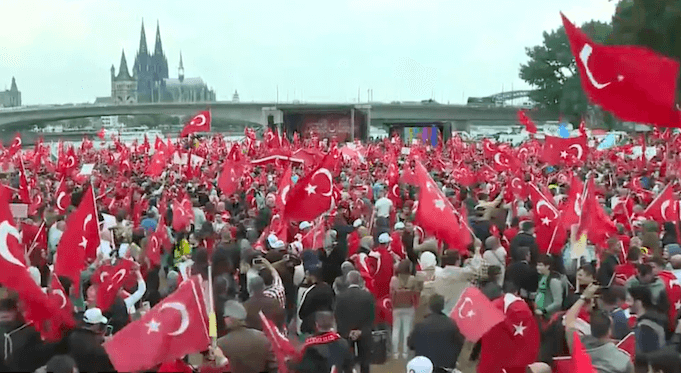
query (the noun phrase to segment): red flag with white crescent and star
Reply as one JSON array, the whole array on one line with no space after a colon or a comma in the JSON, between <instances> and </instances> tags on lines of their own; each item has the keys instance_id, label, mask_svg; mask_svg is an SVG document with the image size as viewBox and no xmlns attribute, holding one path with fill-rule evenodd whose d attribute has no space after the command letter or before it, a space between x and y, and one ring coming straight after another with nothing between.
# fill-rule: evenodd
<instances>
[{"instance_id":1,"label":"red flag with white crescent and star","mask_svg":"<svg viewBox=\"0 0 681 373\"><path fill-rule=\"evenodd\" d=\"M117 371L142 371L150 369L161 363L184 357L186 355L207 350L210 344L210 339L208 331L208 317L202 284L201 276L194 276L188 280L181 282L177 290L164 299L139 319L127 325L103 345L113 365Z\"/></svg>"},{"instance_id":2,"label":"red flag with white crescent and star","mask_svg":"<svg viewBox=\"0 0 681 373\"><path fill-rule=\"evenodd\" d=\"M456 323L462 335L468 340L472 342L476 342L495 326L504 321L505 317L503 313L496 307L492 303L478 288L472 286L465 289L450 314L450 318Z\"/></svg>"},{"instance_id":3,"label":"red flag with white crescent and star","mask_svg":"<svg viewBox=\"0 0 681 373\"><path fill-rule=\"evenodd\" d=\"M96 303L98 308L105 312L112 306L119 291L122 287L129 276L133 274L135 262L128 259L119 259L115 265L104 268L103 270L99 272L99 278L100 282L96 293Z\"/></svg>"},{"instance_id":4,"label":"red flag with white crescent and star","mask_svg":"<svg viewBox=\"0 0 681 373\"><path fill-rule=\"evenodd\" d=\"M61 312L58 304L52 300L48 296L32 278L29 272L23 256L24 249L21 243L21 236L14 224L14 218L11 213L8 196L0 195L0 202L0 284L9 289L16 291L21 301L25 319L33 323L45 338L49 340L57 339L62 329L72 327L74 323L71 314L67 312ZM5 188L0 188L0 194L4 194L10 192Z\"/></svg>"},{"instance_id":5,"label":"red flag with white crescent and star","mask_svg":"<svg viewBox=\"0 0 681 373\"><path fill-rule=\"evenodd\" d=\"M589 150L587 142L587 138L582 136L569 138L563 138L546 135L541 160L551 165L556 165L561 163L578 164L585 161Z\"/></svg>"},{"instance_id":6,"label":"red flag with white crescent and star","mask_svg":"<svg viewBox=\"0 0 681 373\"><path fill-rule=\"evenodd\" d=\"M333 178L330 170L326 168L330 161L326 158L333 157L330 152L317 168L300 179L289 191L287 201L294 201L297 203L286 203L284 213L285 219L296 221L310 221L315 219L321 214L330 210L333 197L334 187Z\"/></svg>"},{"instance_id":7,"label":"red flag with white crescent and star","mask_svg":"<svg viewBox=\"0 0 681 373\"><path fill-rule=\"evenodd\" d=\"M674 197L673 190L673 184L669 183L664 189L648 206L642 215L661 224L668 222L677 220L678 216L677 208L678 206Z\"/></svg>"},{"instance_id":8,"label":"red flag with white crescent and star","mask_svg":"<svg viewBox=\"0 0 681 373\"><path fill-rule=\"evenodd\" d=\"M71 196L68 192L64 177L62 177L56 192L56 204L55 206L60 214L64 214L69 206L71 205Z\"/></svg>"},{"instance_id":9,"label":"red flag with white crescent and star","mask_svg":"<svg viewBox=\"0 0 681 373\"><path fill-rule=\"evenodd\" d=\"M191 134L199 132L211 132L211 114L210 110L206 110L198 113L185 125L179 137L185 137Z\"/></svg>"},{"instance_id":10,"label":"red flag with white crescent and star","mask_svg":"<svg viewBox=\"0 0 681 373\"><path fill-rule=\"evenodd\" d=\"M80 282L80 276L81 272L85 267L88 259L94 259L100 244L98 217L93 190L90 186L83 195L83 198L76 210L66 219L66 229L61 238L57 248L54 272L58 275L64 276L72 280L76 288Z\"/></svg>"},{"instance_id":11,"label":"red flag with white crescent and star","mask_svg":"<svg viewBox=\"0 0 681 373\"><path fill-rule=\"evenodd\" d=\"M478 373L486 373L499 372L509 368L523 368L535 361L539 350L540 336L539 327L532 311L524 300L512 294L507 293L502 297L498 298L492 302L495 307L503 312L505 316L504 322L500 323L494 327L482 337L481 343L480 362L478 366Z\"/></svg>"},{"instance_id":12,"label":"red flag with white crescent and star","mask_svg":"<svg viewBox=\"0 0 681 373\"><path fill-rule=\"evenodd\" d=\"M533 213L538 247L541 253L560 253L564 245L567 235L566 229L563 225L562 220L562 215L545 194L540 191L535 184L527 183L533 207Z\"/></svg>"},{"instance_id":13,"label":"red flag with white crescent and star","mask_svg":"<svg viewBox=\"0 0 681 373\"><path fill-rule=\"evenodd\" d=\"M606 46L595 43L561 13L564 27L569 40L571 50L580 74L581 84L590 101L611 112L623 121L654 124L667 127L681 127L681 116L676 106L677 81L679 76L679 61L666 57L646 48L637 46ZM633 101L637 105L630 105Z\"/></svg>"}]
</instances>

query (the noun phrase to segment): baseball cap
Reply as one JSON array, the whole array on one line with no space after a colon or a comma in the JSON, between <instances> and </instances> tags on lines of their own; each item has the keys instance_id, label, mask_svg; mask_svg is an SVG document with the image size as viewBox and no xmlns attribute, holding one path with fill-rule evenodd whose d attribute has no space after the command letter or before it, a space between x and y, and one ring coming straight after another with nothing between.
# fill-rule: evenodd
<instances>
[{"instance_id":1,"label":"baseball cap","mask_svg":"<svg viewBox=\"0 0 681 373\"><path fill-rule=\"evenodd\" d=\"M223 316L238 320L245 320L247 316L247 312L241 303L234 300L230 300L225 303L223 311Z\"/></svg>"},{"instance_id":2,"label":"baseball cap","mask_svg":"<svg viewBox=\"0 0 681 373\"><path fill-rule=\"evenodd\" d=\"M299 229L301 230L306 229L312 227L311 223L307 222L308 221L304 221L299 224Z\"/></svg>"},{"instance_id":3,"label":"baseball cap","mask_svg":"<svg viewBox=\"0 0 681 373\"><path fill-rule=\"evenodd\" d=\"M387 233L381 233L383 234L379 235L378 240L380 244L386 244L391 242L392 240L389 234Z\"/></svg>"},{"instance_id":4,"label":"baseball cap","mask_svg":"<svg viewBox=\"0 0 681 373\"><path fill-rule=\"evenodd\" d=\"M356 219L353 223L353 227L356 228L361 227L363 223L361 219Z\"/></svg>"},{"instance_id":5,"label":"baseball cap","mask_svg":"<svg viewBox=\"0 0 681 373\"><path fill-rule=\"evenodd\" d=\"M433 373L433 365L431 360L426 357L422 356L417 356L408 362L406 369L407 369L407 373Z\"/></svg>"},{"instance_id":6,"label":"baseball cap","mask_svg":"<svg viewBox=\"0 0 681 373\"><path fill-rule=\"evenodd\" d=\"M83 316L83 320L85 323L94 325L99 324L107 324L108 320L102 313L101 309L97 308L93 308L86 310Z\"/></svg>"},{"instance_id":7,"label":"baseball cap","mask_svg":"<svg viewBox=\"0 0 681 373\"><path fill-rule=\"evenodd\" d=\"M400 230L405 229L405 224L402 222L397 222L394 227L394 230Z\"/></svg>"}]
</instances>

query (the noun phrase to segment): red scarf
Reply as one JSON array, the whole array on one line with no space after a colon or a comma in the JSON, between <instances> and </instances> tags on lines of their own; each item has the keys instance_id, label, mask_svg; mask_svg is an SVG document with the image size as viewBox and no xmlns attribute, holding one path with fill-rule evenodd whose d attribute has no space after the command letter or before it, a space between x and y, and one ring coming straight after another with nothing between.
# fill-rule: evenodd
<instances>
[{"instance_id":1,"label":"red scarf","mask_svg":"<svg viewBox=\"0 0 681 373\"><path fill-rule=\"evenodd\" d=\"M341 339L341 336L336 332L327 332L320 335L314 336L307 338L302 348L301 353L301 357L305 352L305 350L309 347L317 345L327 344L332 343Z\"/></svg>"}]
</instances>

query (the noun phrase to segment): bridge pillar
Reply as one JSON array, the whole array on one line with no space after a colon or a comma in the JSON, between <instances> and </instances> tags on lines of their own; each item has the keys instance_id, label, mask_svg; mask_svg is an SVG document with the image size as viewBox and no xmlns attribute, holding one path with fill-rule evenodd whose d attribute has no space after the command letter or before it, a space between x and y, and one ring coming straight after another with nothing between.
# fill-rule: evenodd
<instances>
[{"instance_id":1,"label":"bridge pillar","mask_svg":"<svg viewBox=\"0 0 681 373\"><path fill-rule=\"evenodd\" d=\"M470 132L470 121L466 120L456 120L452 121L452 129L453 131L462 132Z\"/></svg>"},{"instance_id":2,"label":"bridge pillar","mask_svg":"<svg viewBox=\"0 0 681 373\"><path fill-rule=\"evenodd\" d=\"M271 126L276 128L278 133L282 134L283 115L283 111L278 109L275 107L262 107L262 116L261 123L265 131Z\"/></svg>"}]
</instances>

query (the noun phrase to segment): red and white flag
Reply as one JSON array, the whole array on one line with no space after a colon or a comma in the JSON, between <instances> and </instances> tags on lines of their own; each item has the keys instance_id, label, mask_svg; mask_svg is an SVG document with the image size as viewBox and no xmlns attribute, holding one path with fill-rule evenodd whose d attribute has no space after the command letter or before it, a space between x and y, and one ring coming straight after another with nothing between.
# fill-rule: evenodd
<instances>
[{"instance_id":1,"label":"red and white flag","mask_svg":"<svg viewBox=\"0 0 681 373\"><path fill-rule=\"evenodd\" d=\"M676 106L677 83L679 75L679 62L640 46L607 46L596 44L561 13L563 23L580 75L582 87L592 102L611 112L621 120L642 123L648 123L668 127L681 127L681 117Z\"/></svg>"},{"instance_id":2,"label":"red and white flag","mask_svg":"<svg viewBox=\"0 0 681 373\"><path fill-rule=\"evenodd\" d=\"M450 317L457 325L462 335L469 341L476 342L494 327L505 320L505 315L496 307L492 303L477 287L468 287L461 295L457 303L450 313Z\"/></svg>"},{"instance_id":3,"label":"red and white flag","mask_svg":"<svg viewBox=\"0 0 681 373\"><path fill-rule=\"evenodd\" d=\"M142 371L150 369L161 363L184 357L186 355L206 350L210 344L210 339L208 331L208 317L200 276L195 276L181 283L176 291L155 306L140 319L127 325L103 345L113 365L117 371Z\"/></svg>"},{"instance_id":4,"label":"red and white flag","mask_svg":"<svg viewBox=\"0 0 681 373\"><path fill-rule=\"evenodd\" d=\"M211 132L211 112L208 110L197 113L187 124L186 123L179 137L185 137L191 134L199 132Z\"/></svg>"},{"instance_id":5,"label":"red and white flag","mask_svg":"<svg viewBox=\"0 0 681 373\"><path fill-rule=\"evenodd\" d=\"M101 270L97 271L97 276L94 276L93 280L98 286L96 296L96 303L98 308L105 312L112 306L119 291L128 279L133 273L134 261L127 259L119 259L115 265L109 265L100 267Z\"/></svg>"},{"instance_id":6,"label":"red and white flag","mask_svg":"<svg viewBox=\"0 0 681 373\"><path fill-rule=\"evenodd\" d=\"M504 321L495 326L482 337L481 343L480 362L478 366L478 373L492 373L501 372L505 369L514 368L523 368L530 364L535 362L539 351L540 337L539 328L533 312L524 300L512 294L507 294L493 301L493 306L502 311L505 316Z\"/></svg>"},{"instance_id":7,"label":"red and white flag","mask_svg":"<svg viewBox=\"0 0 681 373\"><path fill-rule=\"evenodd\" d=\"M56 204L55 206L60 214L64 214L69 206L71 205L71 198L70 193L68 193L64 177L62 177L56 192Z\"/></svg>"},{"instance_id":8,"label":"red and white flag","mask_svg":"<svg viewBox=\"0 0 681 373\"><path fill-rule=\"evenodd\" d=\"M678 210L677 212L678 205L675 200L673 192L673 184L669 183L664 189L648 206L643 213L644 216L657 222L662 223L674 221L678 220Z\"/></svg>"},{"instance_id":9,"label":"red and white flag","mask_svg":"<svg viewBox=\"0 0 681 373\"><path fill-rule=\"evenodd\" d=\"M87 260L95 258L100 244L98 217L93 190L90 186L85 192L81 201L78 207L67 219L66 229L61 238L57 248L54 272L58 275L64 276L72 280L75 285L79 284L81 271L85 268Z\"/></svg>"},{"instance_id":10,"label":"red and white flag","mask_svg":"<svg viewBox=\"0 0 681 373\"><path fill-rule=\"evenodd\" d=\"M589 150L586 138L581 136L569 138L562 138L546 135L542 156L542 160L547 163L553 165L564 163L571 164L578 164L581 162L585 161Z\"/></svg>"}]
</instances>

